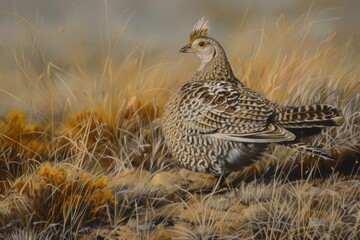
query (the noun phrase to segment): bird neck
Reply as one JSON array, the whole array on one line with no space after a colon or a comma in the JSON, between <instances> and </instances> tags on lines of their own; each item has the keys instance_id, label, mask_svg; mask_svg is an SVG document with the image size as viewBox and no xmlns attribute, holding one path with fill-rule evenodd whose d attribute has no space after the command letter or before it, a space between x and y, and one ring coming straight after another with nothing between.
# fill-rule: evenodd
<instances>
[{"instance_id":1,"label":"bird neck","mask_svg":"<svg viewBox=\"0 0 360 240\"><path fill-rule=\"evenodd\" d=\"M235 78L229 62L228 62L227 58L223 49L219 49L213 59L207 62L208 61L203 61L200 67L199 68L190 79L190 81L216 80L229 81L233 81Z\"/></svg>"}]
</instances>

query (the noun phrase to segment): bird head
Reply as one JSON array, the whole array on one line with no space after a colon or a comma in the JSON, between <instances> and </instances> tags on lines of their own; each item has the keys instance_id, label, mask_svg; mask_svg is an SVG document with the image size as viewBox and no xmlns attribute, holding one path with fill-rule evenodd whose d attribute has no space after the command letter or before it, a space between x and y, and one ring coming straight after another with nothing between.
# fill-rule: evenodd
<instances>
[{"instance_id":1,"label":"bird head","mask_svg":"<svg viewBox=\"0 0 360 240\"><path fill-rule=\"evenodd\" d=\"M213 39L207 36L208 32L208 28L207 21L205 21L203 17L195 24L191 33L190 34L189 43L180 50L181 53L194 53L199 57L203 64L205 64L209 62L215 57L217 53L221 48L219 44Z\"/></svg>"}]
</instances>

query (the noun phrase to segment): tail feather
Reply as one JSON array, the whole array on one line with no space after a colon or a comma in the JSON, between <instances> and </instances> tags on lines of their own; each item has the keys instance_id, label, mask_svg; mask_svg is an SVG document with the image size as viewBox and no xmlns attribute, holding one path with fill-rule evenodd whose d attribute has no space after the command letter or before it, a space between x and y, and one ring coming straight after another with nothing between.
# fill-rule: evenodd
<instances>
[{"instance_id":1,"label":"tail feather","mask_svg":"<svg viewBox=\"0 0 360 240\"><path fill-rule=\"evenodd\" d=\"M275 120L285 128L309 128L331 126L338 126L342 124L343 118L335 107L328 105L307 105L309 106L295 107L291 107L283 108L279 109L278 113Z\"/></svg>"},{"instance_id":2,"label":"tail feather","mask_svg":"<svg viewBox=\"0 0 360 240\"><path fill-rule=\"evenodd\" d=\"M290 143L288 144L283 144L286 146L290 148L292 148L300 152L306 153L314 156L318 156L324 159L329 160L335 160L333 156L329 153L317 147L309 145L302 143Z\"/></svg>"}]
</instances>

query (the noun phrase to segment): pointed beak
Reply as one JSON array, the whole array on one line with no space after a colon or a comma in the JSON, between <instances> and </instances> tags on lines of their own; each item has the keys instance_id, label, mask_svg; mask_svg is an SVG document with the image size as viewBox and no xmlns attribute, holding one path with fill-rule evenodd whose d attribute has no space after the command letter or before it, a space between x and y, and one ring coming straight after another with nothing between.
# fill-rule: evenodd
<instances>
[{"instance_id":1,"label":"pointed beak","mask_svg":"<svg viewBox=\"0 0 360 240\"><path fill-rule=\"evenodd\" d=\"M191 49L191 44L189 44L187 45L182 48L181 48L179 52L182 53L193 53L194 52L192 48Z\"/></svg>"}]
</instances>

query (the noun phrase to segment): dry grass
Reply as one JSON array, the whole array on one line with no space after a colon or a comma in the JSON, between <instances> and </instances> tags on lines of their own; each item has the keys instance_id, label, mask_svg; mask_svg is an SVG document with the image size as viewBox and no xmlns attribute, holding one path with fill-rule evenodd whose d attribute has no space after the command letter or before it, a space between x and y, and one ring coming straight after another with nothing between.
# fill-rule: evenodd
<instances>
[{"instance_id":1,"label":"dry grass","mask_svg":"<svg viewBox=\"0 0 360 240\"><path fill-rule=\"evenodd\" d=\"M319 41L312 41L306 37L313 24L301 19L289 25L282 16L277 23L265 24L260 31L239 30L224 44L236 74L247 84L272 100L289 105L297 105L321 102L334 105L343 111L346 121L341 127L329 129L309 141L334 152L338 160L334 163L325 162L277 146L259 162L240 173L233 173L227 180L228 185L214 190L214 177L176 168L163 143L158 122L167 99L187 78L192 67L182 63L166 61L160 56L151 56L141 48L137 48L125 55L115 56L115 49L122 36L109 39L107 49L97 56L95 66L91 60L95 56L88 55L85 46L69 47L66 61L50 62L40 46L36 49L38 58L30 57L28 52L40 45L32 34L40 34L30 30L30 46L24 44L20 50L8 49L18 66L17 81L30 89L32 94L23 99L6 90L1 90L22 104L28 120L22 112L11 112L0 121L0 190L0 238L23 239L145 239L281 239L359 239L360 225L359 137L360 133L359 95L360 87L359 56L351 40L334 44L337 36L333 35Z\"/></svg>"}]
</instances>

